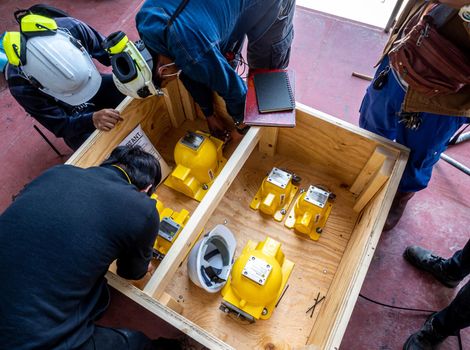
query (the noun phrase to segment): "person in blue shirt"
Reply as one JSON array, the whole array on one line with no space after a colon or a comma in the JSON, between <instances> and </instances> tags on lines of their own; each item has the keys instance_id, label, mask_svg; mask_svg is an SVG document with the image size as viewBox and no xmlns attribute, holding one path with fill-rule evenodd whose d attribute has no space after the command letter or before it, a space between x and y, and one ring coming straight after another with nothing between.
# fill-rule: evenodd
<instances>
[{"instance_id":1,"label":"person in blue shirt","mask_svg":"<svg viewBox=\"0 0 470 350\"><path fill-rule=\"evenodd\" d=\"M146 0L136 17L137 28L141 38L152 55L154 63L154 80L160 78L162 86L180 70L179 77L206 117L210 132L215 136L223 138L225 134L225 128L222 120L218 118L213 109L213 91L217 92L225 101L227 110L235 122L237 132L232 133L233 138L246 132L247 128L243 123L244 107L247 88L245 83L235 70L231 59L240 52L245 36L248 40L247 51L247 61L250 69L267 68L267 69L284 68L288 65L294 32L293 27L293 18L296 0L202 0L196 1L182 0Z\"/></svg>"},{"instance_id":2,"label":"person in blue shirt","mask_svg":"<svg viewBox=\"0 0 470 350\"><path fill-rule=\"evenodd\" d=\"M384 51L373 81L367 89L361 105L359 125L365 129L407 146L410 150L409 158L385 224L384 231L392 230L399 222L409 201L417 192L426 188L431 178L433 168L448 145L453 135L464 125L470 123L470 85L466 84L457 92L430 97L420 93L416 87L407 83L405 75L401 76L391 63L389 54L398 44L406 32L412 28L413 19L426 7L432 5L432 2L421 0L409 0L395 25ZM470 44L470 26L458 14L460 7L466 4L469 0L441 0L430 15L440 16L446 19L438 30L444 37L455 45L468 55ZM431 85L432 80L425 75L422 80Z\"/></svg>"}]
</instances>

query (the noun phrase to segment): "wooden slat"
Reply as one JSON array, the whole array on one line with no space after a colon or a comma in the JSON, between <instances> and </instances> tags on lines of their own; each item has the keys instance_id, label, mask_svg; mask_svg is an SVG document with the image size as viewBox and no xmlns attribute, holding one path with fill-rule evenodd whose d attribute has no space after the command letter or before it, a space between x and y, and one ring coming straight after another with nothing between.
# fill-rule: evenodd
<instances>
[{"instance_id":1,"label":"wooden slat","mask_svg":"<svg viewBox=\"0 0 470 350\"><path fill-rule=\"evenodd\" d=\"M313 349L327 349L335 350L339 349L340 344L356 302L384 225L389 210L406 164L409 153L405 147L400 154L392 173L391 180L378 194L375 199L367 205L355 226L347 247L329 290L324 304L321 308L320 313L308 340Z\"/></svg>"},{"instance_id":2,"label":"wooden slat","mask_svg":"<svg viewBox=\"0 0 470 350\"><path fill-rule=\"evenodd\" d=\"M259 143L259 148L260 152L266 154L273 157L276 152L278 135L279 131L279 128L275 127L263 127L263 133Z\"/></svg>"},{"instance_id":3,"label":"wooden slat","mask_svg":"<svg viewBox=\"0 0 470 350\"><path fill-rule=\"evenodd\" d=\"M178 78L178 86L184 111L184 112L186 119L191 120L195 120L197 117L194 102L192 97L184 86L182 82Z\"/></svg>"},{"instance_id":4,"label":"wooden slat","mask_svg":"<svg viewBox=\"0 0 470 350\"><path fill-rule=\"evenodd\" d=\"M210 349L233 350L233 348L223 342L210 334L195 324L191 322L174 311L153 298L152 298L137 288L133 286L127 281L110 272L109 271L106 275L108 282L111 286L135 302L151 312L155 315L169 323L195 340Z\"/></svg>"},{"instance_id":5,"label":"wooden slat","mask_svg":"<svg viewBox=\"0 0 470 350\"><path fill-rule=\"evenodd\" d=\"M382 147L377 146L364 167L363 167L361 171L350 188L350 191L355 194L360 194L363 190L374 174L380 169L384 162L386 158L386 154L382 151Z\"/></svg>"},{"instance_id":6,"label":"wooden slat","mask_svg":"<svg viewBox=\"0 0 470 350\"><path fill-rule=\"evenodd\" d=\"M185 114L178 84L178 80L174 79L168 83L166 87L163 89L164 93L164 97L168 113L171 121L174 128L178 128L185 120Z\"/></svg>"},{"instance_id":7,"label":"wooden slat","mask_svg":"<svg viewBox=\"0 0 470 350\"><path fill-rule=\"evenodd\" d=\"M377 170L365 187L358 198L353 208L355 212L360 212L373 197L380 189L390 177L393 169L394 163L394 159L386 158L380 169Z\"/></svg>"},{"instance_id":8,"label":"wooden slat","mask_svg":"<svg viewBox=\"0 0 470 350\"><path fill-rule=\"evenodd\" d=\"M179 314L182 314L183 308L182 304L178 303L172 296L166 293L163 293L159 300L159 302L163 305L168 307Z\"/></svg>"},{"instance_id":9,"label":"wooden slat","mask_svg":"<svg viewBox=\"0 0 470 350\"><path fill-rule=\"evenodd\" d=\"M222 198L243 165L257 144L261 136L261 129L258 127L252 127L244 137L214 182L206 195L192 215L188 222L154 274L144 289L145 293L159 298L165 290L172 277L194 243L197 236L204 226L206 222L217 207Z\"/></svg>"}]
</instances>

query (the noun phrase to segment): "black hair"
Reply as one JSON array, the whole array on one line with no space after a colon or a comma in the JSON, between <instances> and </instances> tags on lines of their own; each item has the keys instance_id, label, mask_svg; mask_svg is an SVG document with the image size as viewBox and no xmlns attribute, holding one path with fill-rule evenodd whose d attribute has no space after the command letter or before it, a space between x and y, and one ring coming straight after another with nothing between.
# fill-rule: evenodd
<instances>
[{"instance_id":1,"label":"black hair","mask_svg":"<svg viewBox=\"0 0 470 350\"><path fill-rule=\"evenodd\" d=\"M123 168L128 175L132 184L136 186L140 190L144 190L150 183L152 186L148 194L152 194L161 180L161 171L160 164L154 156L142 149L142 147L134 145L135 146L119 146L114 149L110 155L100 166L111 165L117 165Z\"/></svg>"}]
</instances>

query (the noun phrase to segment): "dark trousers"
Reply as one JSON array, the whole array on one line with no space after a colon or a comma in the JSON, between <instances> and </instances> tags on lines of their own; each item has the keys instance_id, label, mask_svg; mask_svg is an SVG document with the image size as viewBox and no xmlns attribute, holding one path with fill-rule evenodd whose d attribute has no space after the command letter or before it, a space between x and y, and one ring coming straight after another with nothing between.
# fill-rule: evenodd
<instances>
[{"instance_id":1,"label":"dark trousers","mask_svg":"<svg viewBox=\"0 0 470 350\"><path fill-rule=\"evenodd\" d=\"M151 340L141 332L127 329L105 328L107 327L96 326L95 330L91 338L77 350L144 350L151 349Z\"/></svg>"},{"instance_id":2,"label":"dark trousers","mask_svg":"<svg viewBox=\"0 0 470 350\"><path fill-rule=\"evenodd\" d=\"M452 302L447 307L440 311L434 316L433 325L437 331L443 335L449 336L457 334L459 330L470 326L470 280L462 287ZM470 239L463 249L458 251L449 259L445 263L445 269L449 275L458 279L466 277L470 272Z\"/></svg>"}]
</instances>

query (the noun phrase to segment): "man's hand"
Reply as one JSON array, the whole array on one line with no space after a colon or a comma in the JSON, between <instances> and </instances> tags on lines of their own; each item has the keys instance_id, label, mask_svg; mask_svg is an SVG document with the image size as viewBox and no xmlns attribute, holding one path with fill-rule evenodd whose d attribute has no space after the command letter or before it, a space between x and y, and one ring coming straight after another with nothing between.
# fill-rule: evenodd
<instances>
[{"instance_id":1,"label":"man's hand","mask_svg":"<svg viewBox=\"0 0 470 350\"><path fill-rule=\"evenodd\" d=\"M148 265L147 269L147 273L150 273L151 276L155 271L156 270L156 266L153 264L153 260L151 260Z\"/></svg>"},{"instance_id":2,"label":"man's hand","mask_svg":"<svg viewBox=\"0 0 470 350\"><path fill-rule=\"evenodd\" d=\"M116 110L112 109L103 109L96 112L94 112L92 117L95 128L102 131L108 131L113 129L118 122L124 120L120 117L120 113Z\"/></svg>"},{"instance_id":3,"label":"man's hand","mask_svg":"<svg viewBox=\"0 0 470 350\"><path fill-rule=\"evenodd\" d=\"M224 124L223 120L215 115L213 115L206 118L209 130L211 135L225 142L227 142L228 141L230 136L228 131Z\"/></svg>"}]
</instances>

